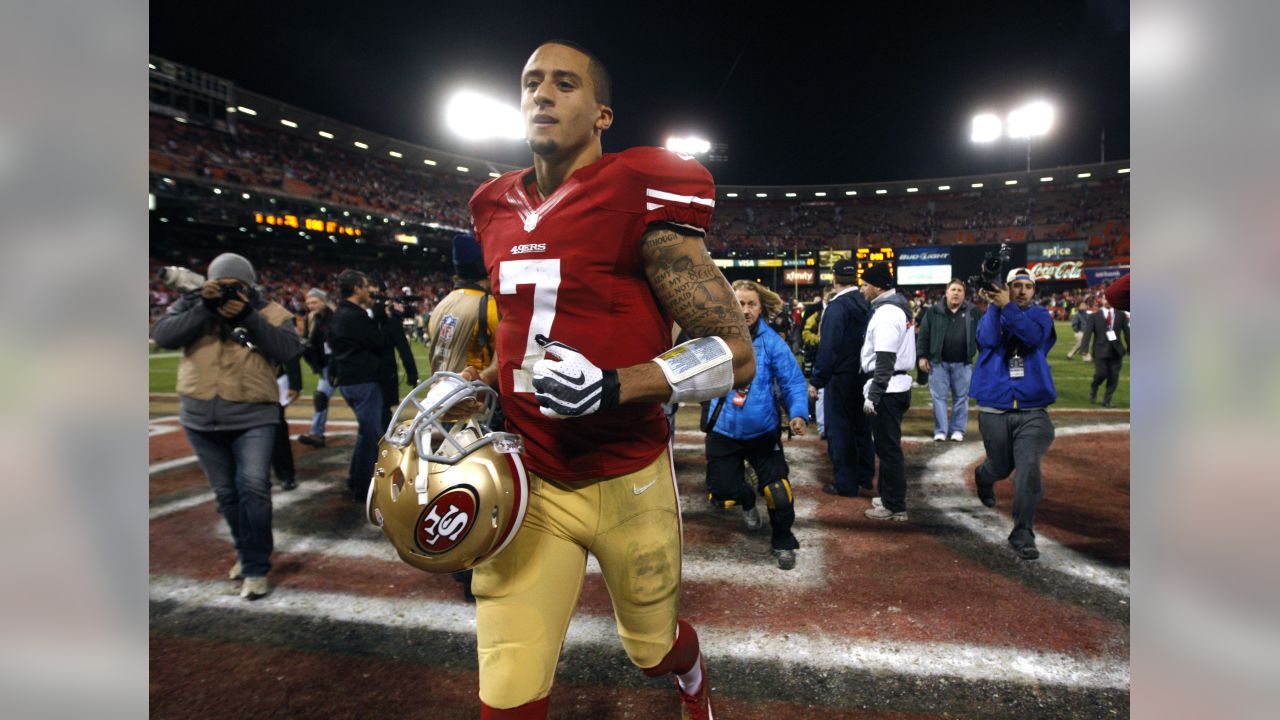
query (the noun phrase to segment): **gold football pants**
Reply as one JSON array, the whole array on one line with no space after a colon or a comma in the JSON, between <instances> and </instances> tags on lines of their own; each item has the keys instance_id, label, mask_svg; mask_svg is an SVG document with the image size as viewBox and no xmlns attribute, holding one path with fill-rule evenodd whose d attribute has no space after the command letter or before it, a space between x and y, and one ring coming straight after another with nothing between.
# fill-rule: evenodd
<instances>
[{"instance_id":1,"label":"gold football pants","mask_svg":"<svg viewBox=\"0 0 1280 720\"><path fill-rule=\"evenodd\" d=\"M666 450L651 464L636 473L567 486L529 473L530 497L525 521L517 536L500 554L475 569L472 588L476 598L480 699L491 708L512 708L549 695L563 641L582 588L588 551L597 558L612 601L618 634L631 661L641 668L655 667L672 647L677 619L681 566L681 531L678 498L669 455Z\"/></svg>"}]
</instances>

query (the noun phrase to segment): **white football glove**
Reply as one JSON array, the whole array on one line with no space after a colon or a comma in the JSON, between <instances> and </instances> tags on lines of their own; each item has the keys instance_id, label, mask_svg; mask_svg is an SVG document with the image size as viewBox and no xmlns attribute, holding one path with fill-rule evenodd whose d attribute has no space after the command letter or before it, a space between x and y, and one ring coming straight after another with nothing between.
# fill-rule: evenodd
<instances>
[{"instance_id":1,"label":"white football glove","mask_svg":"<svg viewBox=\"0 0 1280 720\"><path fill-rule=\"evenodd\" d=\"M535 363L532 370L534 393L542 414L553 419L581 416L616 407L619 399L619 383L617 370L601 370L573 348L539 335L534 340L546 351L560 359L554 360L547 356Z\"/></svg>"}]
</instances>

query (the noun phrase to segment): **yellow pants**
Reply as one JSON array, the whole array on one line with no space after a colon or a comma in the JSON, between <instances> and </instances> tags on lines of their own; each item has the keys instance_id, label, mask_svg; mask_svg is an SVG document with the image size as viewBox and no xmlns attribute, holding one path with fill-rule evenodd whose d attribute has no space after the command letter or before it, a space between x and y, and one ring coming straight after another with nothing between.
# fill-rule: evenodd
<instances>
[{"instance_id":1,"label":"yellow pants","mask_svg":"<svg viewBox=\"0 0 1280 720\"><path fill-rule=\"evenodd\" d=\"M672 647L677 619L681 566L681 531L678 497L668 451L637 473L568 486L530 474L530 496L526 519L516 538L499 555L475 569L472 588L476 598L480 699L491 708L512 708L549 695L563 641L582 588L588 551L597 556L613 605L618 634L631 661L643 669L657 665Z\"/></svg>"}]
</instances>

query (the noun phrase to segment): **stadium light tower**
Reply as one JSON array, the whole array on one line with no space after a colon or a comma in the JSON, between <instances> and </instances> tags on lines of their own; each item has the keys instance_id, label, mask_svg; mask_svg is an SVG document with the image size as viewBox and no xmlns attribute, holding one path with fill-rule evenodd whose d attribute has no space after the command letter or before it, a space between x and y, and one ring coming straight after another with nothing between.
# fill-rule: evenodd
<instances>
[{"instance_id":1,"label":"stadium light tower","mask_svg":"<svg viewBox=\"0 0 1280 720\"><path fill-rule=\"evenodd\" d=\"M518 109L496 100L471 91L461 91L452 96L446 105L445 116L447 126L456 133L469 140L500 139L523 140L526 136L522 117Z\"/></svg>"},{"instance_id":2,"label":"stadium light tower","mask_svg":"<svg viewBox=\"0 0 1280 720\"><path fill-rule=\"evenodd\" d=\"M971 140L976 143L992 142L1001 136L1003 129L1003 123L997 115L985 113L974 117L972 121Z\"/></svg>"},{"instance_id":3,"label":"stadium light tower","mask_svg":"<svg viewBox=\"0 0 1280 720\"><path fill-rule=\"evenodd\" d=\"M711 149L711 143L706 140L691 136L687 137L669 137L666 141L665 147L671 151L688 155L706 155Z\"/></svg>"},{"instance_id":4,"label":"stadium light tower","mask_svg":"<svg viewBox=\"0 0 1280 720\"><path fill-rule=\"evenodd\" d=\"M986 113L975 116L972 121L971 140L976 143L985 143L994 141L1002 135L1002 130L1010 139L1023 139L1027 142L1026 170L1031 171L1031 152L1034 139L1048 134L1053 125L1055 115L1053 107L1045 101L1037 100L1011 111L1004 123L994 114Z\"/></svg>"}]
</instances>

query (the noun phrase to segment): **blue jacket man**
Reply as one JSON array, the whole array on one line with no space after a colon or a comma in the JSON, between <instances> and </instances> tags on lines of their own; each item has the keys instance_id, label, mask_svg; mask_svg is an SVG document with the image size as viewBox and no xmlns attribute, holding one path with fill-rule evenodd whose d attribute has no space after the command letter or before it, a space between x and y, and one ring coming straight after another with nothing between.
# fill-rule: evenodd
<instances>
[{"instance_id":1,"label":"blue jacket man","mask_svg":"<svg viewBox=\"0 0 1280 720\"><path fill-rule=\"evenodd\" d=\"M823 389L824 419L829 455L833 468L833 482L824 484L823 492L855 498L862 489L868 496L874 494L875 456L870 423L863 410L863 386L866 380L861 371L861 350L872 311L869 302L859 293L856 264L842 259L835 264L833 284L835 295L824 311L820 325L820 339L811 379L814 388Z\"/></svg>"},{"instance_id":2,"label":"blue jacket man","mask_svg":"<svg viewBox=\"0 0 1280 720\"><path fill-rule=\"evenodd\" d=\"M994 483L1014 473L1014 526L1008 541L1018 556L1028 561L1039 557L1033 526L1034 513L1043 495L1040 462L1056 435L1046 407L1056 401L1056 391L1046 355L1057 341L1052 320L1045 308L1032 304L1035 277L1024 267L1009 271L1006 287L980 291L992 304L978 326L979 355L970 390L979 408L979 427L988 458L974 471L977 493L984 506L995 507Z\"/></svg>"},{"instance_id":3,"label":"blue jacket man","mask_svg":"<svg viewBox=\"0 0 1280 720\"><path fill-rule=\"evenodd\" d=\"M756 363L755 376L750 386L709 402L708 414L718 418L706 435L707 481L710 502L724 508L738 506L742 508L744 525L748 531L759 529L761 521L756 505L757 492L765 497L770 520L772 551L781 570L789 570L795 566L795 551L800 545L790 530L794 521L794 498L781 442L781 420L774 388L775 384L787 411L791 432L797 435L805 435L808 419L807 386L796 358L783 338L763 320L762 314L775 314L783 308L781 298L771 290L752 281L738 280L733 286L751 333ZM752 466L756 475L755 488L745 484L744 461Z\"/></svg>"}]
</instances>

